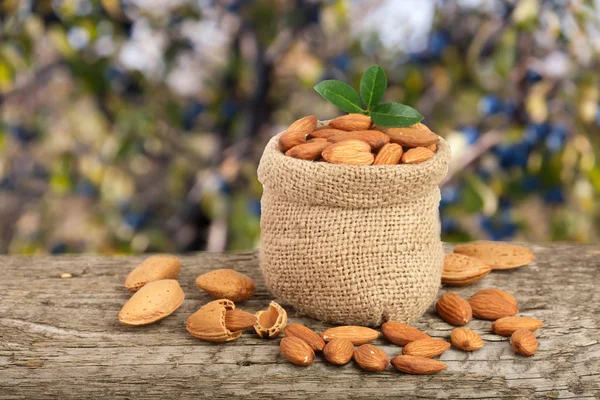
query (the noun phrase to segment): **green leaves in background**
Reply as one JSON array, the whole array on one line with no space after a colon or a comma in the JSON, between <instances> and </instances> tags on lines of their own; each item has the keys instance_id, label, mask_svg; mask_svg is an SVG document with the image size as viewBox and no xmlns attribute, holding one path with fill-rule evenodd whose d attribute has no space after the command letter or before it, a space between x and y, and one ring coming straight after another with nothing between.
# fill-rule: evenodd
<instances>
[{"instance_id":1,"label":"green leaves in background","mask_svg":"<svg viewBox=\"0 0 600 400\"><path fill-rule=\"evenodd\" d=\"M369 112L374 124L384 127L401 127L413 125L423 120L424 118L418 111L411 107L400 103L384 103L377 106Z\"/></svg>"},{"instance_id":2,"label":"green leaves in background","mask_svg":"<svg viewBox=\"0 0 600 400\"><path fill-rule=\"evenodd\" d=\"M358 93L349 85L343 82L334 80L325 80L316 85L314 88L321 96L342 110L351 113L363 113L364 111L361 107L361 102Z\"/></svg>"},{"instance_id":3,"label":"green leaves in background","mask_svg":"<svg viewBox=\"0 0 600 400\"><path fill-rule=\"evenodd\" d=\"M384 69L377 65L373 65L365 71L361 79L360 86L360 94L367 110L370 110L372 107L377 106L382 99L387 87L387 79Z\"/></svg>"}]
</instances>

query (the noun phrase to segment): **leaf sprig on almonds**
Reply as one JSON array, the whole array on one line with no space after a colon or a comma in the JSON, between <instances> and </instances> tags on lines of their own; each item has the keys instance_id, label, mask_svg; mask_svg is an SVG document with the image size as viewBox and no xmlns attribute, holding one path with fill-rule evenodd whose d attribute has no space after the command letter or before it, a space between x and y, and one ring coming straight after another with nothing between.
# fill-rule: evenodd
<instances>
[{"instance_id":1,"label":"leaf sprig on almonds","mask_svg":"<svg viewBox=\"0 0 600 400\"><path fill-rule=\"evenodd\" d=\"M335 80L325 80L313 87L321 96L342 110L351 113L358 113L370 116L374 124L384 127L403 127L412 125L422 121L424 117L412 107L396 102L380 103L387 87L387 80L385 72L379 65L372 65L363 74L360 83L360 97L356 90L346 83Z\"/></svg>"}]
</instances>

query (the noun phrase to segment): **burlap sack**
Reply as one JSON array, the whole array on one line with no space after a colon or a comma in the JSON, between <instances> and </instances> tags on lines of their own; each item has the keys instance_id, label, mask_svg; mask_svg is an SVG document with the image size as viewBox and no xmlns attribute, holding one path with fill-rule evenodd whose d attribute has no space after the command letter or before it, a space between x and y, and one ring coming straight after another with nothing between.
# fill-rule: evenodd
<instances>
[{"instance_id":1,"label":"burlap sack","mask_svg":"<svg viewBox=\"0 0 600 400\"><path fill-rule=\"evenodd\" d=\"M305 314L324 322L377 326L389 319L408 323L422 315L435 298L440 284L443 258L438 207L440 196L438 185L445 176L450 156L450 146L441 139L434 157L420 164L392 166L349 166L299 160L285 155L278 149L278 134L266 146L258 168L258 177L264 188L262 200L260 263L267 286L273 295Z\"/></svg>"}]
</instances>

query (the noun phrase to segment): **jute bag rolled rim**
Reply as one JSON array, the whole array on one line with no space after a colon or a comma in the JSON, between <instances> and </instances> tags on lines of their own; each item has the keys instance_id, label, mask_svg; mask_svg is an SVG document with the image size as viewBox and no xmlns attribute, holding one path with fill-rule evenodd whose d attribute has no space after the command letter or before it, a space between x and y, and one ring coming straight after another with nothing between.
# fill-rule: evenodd
<instances>
[{"instance_id":1,"label":"jute bag rolled rim","mask_svg":"<svg viewBox=\"0 0 600 400\"><path fill-rule=\"evenodd\" d=\"M446 175L450 156L450 146L442 137L437 145L437 150L432 158L421 163L378 166L361 166L334 164L296 159L285 155L278 146L281 133L270 139L265 149L258 168L258 178L265 188L280 198L297 203L349 208L367 208L404 203L430 194L432 189L440 184Z\"/></svg>"}]
</instances>

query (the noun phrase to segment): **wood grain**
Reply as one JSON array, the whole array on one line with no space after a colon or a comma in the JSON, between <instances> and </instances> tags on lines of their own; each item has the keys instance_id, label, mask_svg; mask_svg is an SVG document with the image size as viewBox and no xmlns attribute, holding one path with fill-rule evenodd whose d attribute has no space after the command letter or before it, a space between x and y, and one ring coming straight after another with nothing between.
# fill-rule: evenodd
<instances>
[{"instance_id":1,"label":"wood grain","mask_svg":"<svg viewBox=\"0 0 600 400\"><path fill-rule=\"evenodd\" d=\"M145 257L107 257L88 255L53 257L1 256L0 288L0 398L187 398L191 397L316 398L454 398L543 397L573 399L600 398L600 297L597 286L600 282L600 246L552 245L530 245L538 260L522 269L493 272L475 285L451 290L467 297L481 288L500 287L519 299L521 314L541 319L546 324L537 333L540 345L536 356L528 358L514 354L507 339L492 334L489 321L474 320L467 326L480 334L485 342L484 349L471 353L450 349L440 359L449 365L447 371L431 376L413 376L397 373L390 367L383 373L375 374L364 372L352 363L339 367L328 364L319 354L313 365L304 368L291 365L279 353L278 340L266 340L246 332L239 340L224 344L205 343L190 336L184 328L185 318L210 299L194 285L195 277L214 268L230 267L254 277L258 286L254 298L237 306L251 313L266 307L271 299L262 280L255 255L205 253L183 257L180 280L187 297L181 308L163 321L146 327L128 327L119 325L116 314L131 294L123 287L125 275ZM432 308L414 324L434 337L449 339L453 327L438 319ZM328 326L298 315L291 307L287 307L291 322L304 323L318 332ZM400 347L380 339L376 342L391 358L401 353ZM72 273L72 279L60 279L61 273Z\"/></svg>"}]
</instances>

